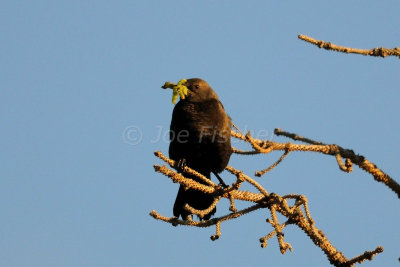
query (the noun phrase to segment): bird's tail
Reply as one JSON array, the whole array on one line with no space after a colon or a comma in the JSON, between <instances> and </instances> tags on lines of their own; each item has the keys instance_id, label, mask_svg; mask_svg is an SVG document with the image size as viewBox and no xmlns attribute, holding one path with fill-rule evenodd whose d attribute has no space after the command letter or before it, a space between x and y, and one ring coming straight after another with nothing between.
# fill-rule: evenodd
<instances>
[{"instance_id":1,"label":"bird's tail","mask_svg":"<svg viewBox=\"0 0 400 267\"><path fill-rule=\"evenodd\" d=\"M184 186L180 185L180 186L175 202L173 209L173 213L178 219L180 215L184 221L191 213L184 208L185 204L187 204L192 207L199 210L203 210L209 208L215 199L212 195L204 193L200 191L192 189L184 190ZM184 176L192 179L203 184L205 183L198 180L200 179L189 174L185 173ZM215 207L211 212L203 217L203 219L207 220L217 211ZM202 174L206 176L206 177L210 179L210 173Z\"/></svg>"}]
</instances>

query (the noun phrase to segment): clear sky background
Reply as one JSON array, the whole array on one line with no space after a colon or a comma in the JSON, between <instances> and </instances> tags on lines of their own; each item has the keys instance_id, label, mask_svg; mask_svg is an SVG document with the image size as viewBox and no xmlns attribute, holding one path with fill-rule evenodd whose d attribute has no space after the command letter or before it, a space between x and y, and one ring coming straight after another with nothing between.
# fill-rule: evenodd
<instances>
[{"instance_id":1,"label":"clear sky background","mask_svg":"<svg viewBox=\"0 0 400 267\"><path fill-rule=\"evenodd\" d=\"M222 235L216 243L209 240L216 228L173 227L148 216L152 209L170 217L178 186L153 170L153 164L163 164L152 153L157 150L168 153L167 135L172 111L171 92L159 88L166 81L177 81L183 78L202 77L215 89L236 125L243 129L267 132L267 139L288 141L272 136L273 129L277 127L328 143L336 143L365 156L400 182L399 106L400 62L398 58L376 58L325 51L297 39L298 33L356 48L391 47L400 46L400 1L216 1L3 1L0 9L0 266L206 266L330 266L325 256L299 228L290 225L283 233L295 250L282 256L275 238L271 239L267 248L261 249L258 239L273 230L265 221L269 213L263 210L222 224ZM308 196L311 215L336 248L350 258L382 245L386 251L361 266L397 266L400 255L399 242L400 201L392 191L356 167L350 175L340 171L333 157L301 152L292 154L268 175L257 179L268 191L280 194L296 193ZM253 157L232 156L231 164L251 175L275 161L280 153ZM227 214L228 203L224 200L218 208L217 215ZM234 178L223 172L224 181L233 182Z\"/></svg>"}]
</instances>

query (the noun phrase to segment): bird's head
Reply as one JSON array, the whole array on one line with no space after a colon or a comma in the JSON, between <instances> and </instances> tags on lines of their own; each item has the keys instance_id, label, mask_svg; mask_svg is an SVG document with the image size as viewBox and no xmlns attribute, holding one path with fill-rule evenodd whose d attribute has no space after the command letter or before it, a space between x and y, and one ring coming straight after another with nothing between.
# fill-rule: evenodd
<instances>
[{"instance_id":1,"label":"bird's head","mask_svg":"<svg viewBox=\"0 0 400 267\"><path fill-rule=\"evenodd\" d=\"M196 102L201 102L207 100L215 99L218 100L218 96L214 91L208 84L207 82L199 78L192 78L190 79L183 79L178 82L178 84L167 82L161 87L164 89L170 88L173 89L173 94L172 101L175 105L175 102L180 95L181 101Z\"/></svg>"},{"instance_id":2,"label":"bird's head","mask_svg":"<svg viewBox=\"0 0 400 267\"><path fill-rule=\"evenodd\" d=\"M187 80L184 84L188 89L187 95L184 100L186 101L195 102L201 102L207 100L213 99L217 99L218 101L218 97L217 95L207 82L201 79L197 78L192 78Z\"/></svg>"}]
</instances>

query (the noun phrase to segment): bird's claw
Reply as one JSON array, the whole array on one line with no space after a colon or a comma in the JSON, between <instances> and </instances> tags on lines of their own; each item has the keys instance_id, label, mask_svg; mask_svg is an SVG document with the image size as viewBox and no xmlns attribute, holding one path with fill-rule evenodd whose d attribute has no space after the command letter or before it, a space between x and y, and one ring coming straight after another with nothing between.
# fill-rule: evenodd
<instances>
[{"instance_id":1,"label":"bird's claw","mask_svg":"<svg viewBox=\"0 0 400 267\"><path fill-rule=\"evenodd\" d=\"M216 176L220 183L219 185L220 185L224 188L228 188L228 187L223 180L218 174L219 173L213 172L215 176Z\"/></svg>"},{"instance_id":2,"label":"bird's claw","mask_svg":"<svg viewBox=\"0 0 400 267\"><path fill-rule=\"evenodd\" d=\"M220 184L222 183L218 184L217 189L216 187L216 192L218 196L222 196L224 194L223 190L229 187L225 184Z\"/></svg>"},{"instance_id":3,"label":"bird's claw","mask_svg":"<svg viewBox=\"0 0 400 267\"><path fill-rule=\"evenodd\" d=\"M176 165L176 170L177 168L178 173L184 173L184 170L186 166L186 159L184 158L180 158L182 159L179 159Z\"/></svg>"},{"instance_id":4,"label":"bird's claw","mask_svg":"<svg viewBox=\"0 0 400 267\"><path fill-rule=\"evenodd\" d=\"M224 189L228 188L230 186L227 185L223 182L218 185Z\"/></svg>"},{"instance_id":5,"label":"bird's claw","mask_svg":"<svg viewBox=\"0 0 400 267\"><path fill-rule=\"evenodd\" d=\"M174 218L173 216L171 222L174 227L176 227L178 224L178 218L174 216Z\"/></svg>"}]
</instances>

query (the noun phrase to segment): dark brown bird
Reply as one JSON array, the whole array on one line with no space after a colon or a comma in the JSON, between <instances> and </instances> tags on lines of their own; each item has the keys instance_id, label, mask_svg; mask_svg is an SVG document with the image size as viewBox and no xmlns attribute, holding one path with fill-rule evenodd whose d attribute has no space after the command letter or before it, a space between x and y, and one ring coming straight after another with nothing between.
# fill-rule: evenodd
<instances>
[{"instance_id":1,"label":"dark brown bird","mask_svg":"<svg viewBox=\"0 0 400 267\"><path fill-rule=\"evenodd\" d=\"M213 173L219 178L218 173L222 172L228 164L232 151L230 139L231 125L231 120L227 115L222 104L217 95L207 82L198 78L187 79L186 85L188 89L188 95L177 103L173 111L170 129L170 139L169 154L170 158L180 163L184 162L189 167L199 172L210 179L210 174ZM174 216L178 217L181 216L185 221L190 213L184 209L186 203L196 209L203 210L209 207L212 203L214 199L212 195L203 193L199 191L191 189L185 190L181 184L177 195L173 210ZM200 179L184 172L184 176L204 184ZM215 213L215 209L203 218L207 220Z\"/></svg>"}]
</instances>

